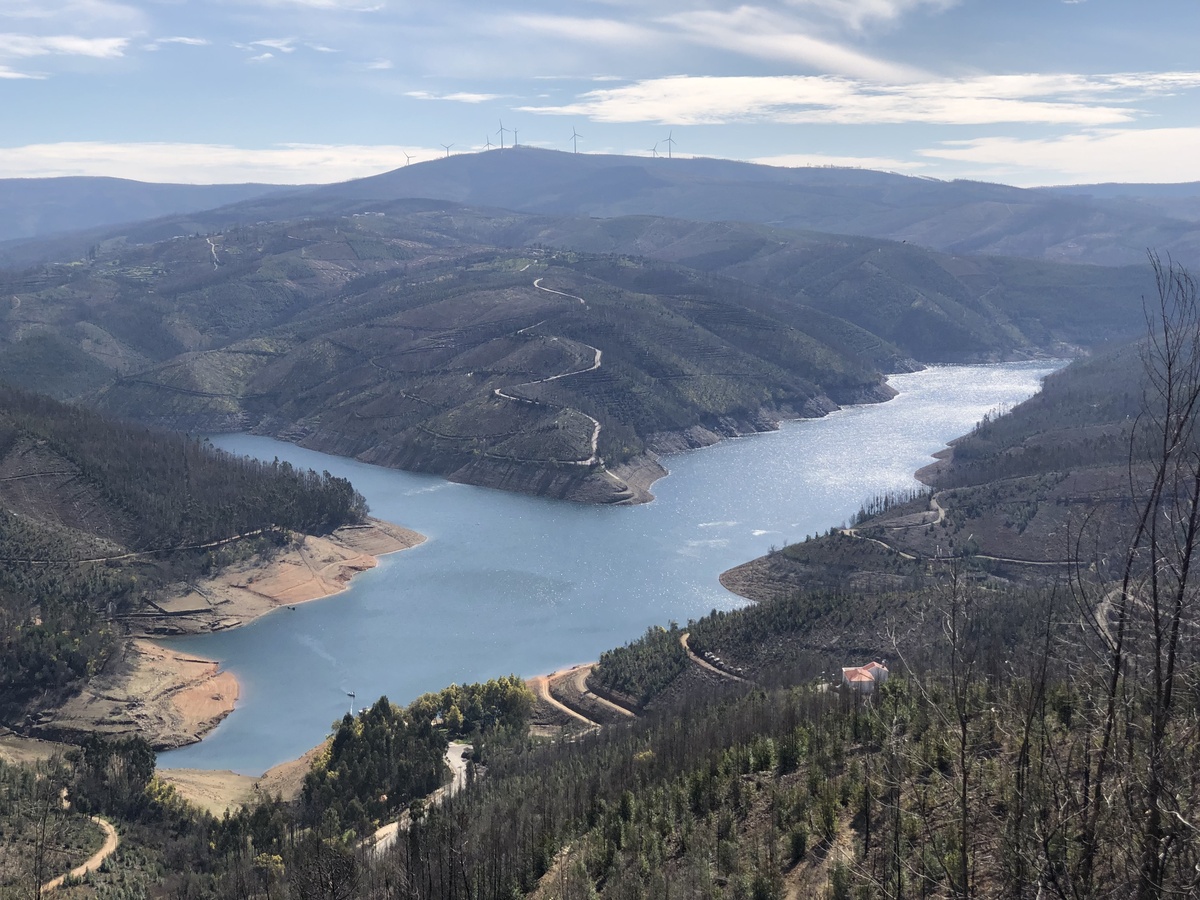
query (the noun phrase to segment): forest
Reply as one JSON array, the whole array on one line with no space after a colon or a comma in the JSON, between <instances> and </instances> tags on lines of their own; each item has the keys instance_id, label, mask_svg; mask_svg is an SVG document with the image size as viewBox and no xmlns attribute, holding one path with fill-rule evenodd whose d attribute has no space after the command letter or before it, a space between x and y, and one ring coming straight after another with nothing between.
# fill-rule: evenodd
<instances>
[{"instance_id":1,"label":"forest","mask_svg":"<svg viewBox=\"0 0 1200 900\"><path fill-rule=\"evenodd\" d=\"M327 534L342 525L361 522L368 512L365 502L347 480L295 468L285 462L265 463L225 453L194 437L108 420L93 412L11 387L0 386L0 583L0 721L9 721L34 705L53 703L101 668L116 645L118 616L135 610L171 582L207 574L237 558L269 552L288 541L292 533Z\"/></svg>"}]
</instances>

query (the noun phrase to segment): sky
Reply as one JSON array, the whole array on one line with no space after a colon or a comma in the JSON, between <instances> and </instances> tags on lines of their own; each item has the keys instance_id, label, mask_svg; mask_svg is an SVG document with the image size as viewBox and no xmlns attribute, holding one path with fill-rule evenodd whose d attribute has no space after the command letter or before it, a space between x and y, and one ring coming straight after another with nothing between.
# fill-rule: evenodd
<instances>
[{"instance_id":1,"label":"sky","mask_svg":"<svg viewBox=\"0 0 1200 900\"><path fill-rule=\"evenodd\" d=\"M211 0L0 0L0 107L7 113L0 141L0 177L99 175L181 183L326 183L382 172L409 163L518 143L568 151L578 152L719 157L783 165L855 166L942 179L967 178L1021 185L1200 181L1200 2L1194 0L782 0L774 3L696 0Z\"/></svg>"}]
</instances>

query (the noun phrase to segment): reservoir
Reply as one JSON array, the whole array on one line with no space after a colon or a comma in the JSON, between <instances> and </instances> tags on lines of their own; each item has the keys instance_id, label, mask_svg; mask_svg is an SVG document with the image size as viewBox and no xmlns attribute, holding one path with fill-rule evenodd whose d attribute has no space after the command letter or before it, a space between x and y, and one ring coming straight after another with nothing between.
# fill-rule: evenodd
<instances>
[{"instance_id":1,"label":"reservoir","mask_svg":"<svg viewBox=\"0 0 1200 900\"><path fill-rule=\"evenodd\" d=\"M422 532L429 540L417 548L383 557L378 567L356 577L345 593L269 615L243 628L171 642L194 653L220 660L242 685L238 708L201 743L159 755L159 766L230 769L254 776L317 745L352 703L369 704L383 694L402 706L423 692L512 673L526 677L596 658L602 651L629 642L653 625L680 622L744 604L717 582L721 572L784 544L842 525L873 494L917 487L912 473L989 412L1006 409L1030 396L1060 363L1040 361L984 366L939 366L889 379L900 395L886 403L846 408L821 419L787 422L776 432L745 437L662 460L672 474L653 485L654 502L630 507L586 506L455 484L436 477L380 468L252 435L220 435L212 443L234 453L281 460L348 478L367 499L372 515Z\"/></svg>"}]
</instances>

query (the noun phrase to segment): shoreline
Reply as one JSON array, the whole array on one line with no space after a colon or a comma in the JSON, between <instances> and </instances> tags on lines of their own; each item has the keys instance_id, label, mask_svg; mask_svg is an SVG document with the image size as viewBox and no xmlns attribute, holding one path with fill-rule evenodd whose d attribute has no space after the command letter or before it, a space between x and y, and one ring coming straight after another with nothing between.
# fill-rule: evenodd
<instances>
[{"instance_id":1,"label":"shoreline","mask_svg":"<svg viewBox=\"0 0 1200 900\"><path fill-rule=\"evenodd\" d=\"M296 758L277 764L259 776L245 775L226 769L176 768L156 769L157 778L174 788L183 799L219 817L226 810L248 803L261 796L270 797L281 796L285 801L297 798L314 758L325 749L331 737ZM549 693L549 685L570 677L582 669L590 669L596 662L589 662L565 666L547 674L536 675L524 680L540 701L558 710L566 721L548 728L557 734L567 722L574 722L576 727L595 728L596 724L555 700ZM547 728L536 724L531 726L537 734L539 728ZM4 744L0 740L0 756L4 751Z\"/></svg>"},{"instance_id":2,"label":"shoreline","mask_svg":"<svg viewBox=\"0 0 1200 900\"><path fill-rule=\"evenodd\" d=\"M217 631L245 625L279 609L330 597L347 590L355 574L376 567L380 556L417 546L427 539L418 532L372 518L364 525L344 527L327 536L298 535L288 546L269 559L259 557L236 563L212 578L177 586L166 598L150 602L148 611L123 620L130 632L103 671L89 680L81 692L58 708L43 712L24 733L31 738L71 744L93 733L117 736L139 734L156 750L169 750L199 741L235 709L240 687L233 674L220 668L220 662L156 643L156 639Z\"/></svg>"}]
</instances>

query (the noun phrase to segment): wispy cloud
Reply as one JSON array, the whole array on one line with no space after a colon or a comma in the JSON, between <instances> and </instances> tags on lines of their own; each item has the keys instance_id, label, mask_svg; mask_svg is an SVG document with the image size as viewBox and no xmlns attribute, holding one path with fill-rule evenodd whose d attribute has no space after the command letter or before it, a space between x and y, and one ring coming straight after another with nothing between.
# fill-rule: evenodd
<instances>
[{"instance_id":1,"label":"wispy cloud","mask_svg":"<svg viewBox=\"0 0 1200 900\"><path fill-rule=\"evenodd\" d=\"M142 45L142 49L148 51L158 51L162 45L177 45L197 47L210 45L208 40L200 38L180 37L167 37L158 39L149 43Z\"/></svg>"},{"instance_id":2,"label":"wispy cloud","mask_svg":"<svg viewBox=\"0 0 1200 900\"><path fill-rule=\"evenodd\" d=\"M584 17L538 14L522 14L506 16L491 23L491 27L506 32L549 36L557 39L581 44L604 45L626 48L651 45L663 38L662 31L649 26L612 18Z\"/></svg>"},{"instance_id":3,"label":"wispy cloud","mask_svg":"<svg viewBox=\"0 0 1200 900\"><path fill-rule=\"evenodd\" d=\"M404 95L419 100L437 100L476 104L500 99L503 95L486 93L462 92L455 92L440 94L424 91L409 91Z\"/></svg>"},{"instance_id":4,"label":"wispy cloud","mask_svg":"<svg viewBox=\"0 0 1200 900\"><path fill-rule=\"evenodd\" d=\"M129 38L120 37L91 38L72 35L58 35L42 36L12 33L0 33L0 58L27 58L50 55L77 56L104 59L121 58L130 42Z\"/></svg>"},{"instance_id":5,"label":"wispy cloud","mask_svg":"<svg viewBox=\"0 0 1200 900\"><path fill-rule=\"evenodd\" d=\"M294 53L296 38L290 38L264 39L249 42L249 47L263 47L283 53Z\"/></svg>"},{"instance_id":6,"label":"wispy cloud","mask_svg":"<svg viewBox=\"0 0 1200 900\"><path fill-rule=\"evenodd\" d=\"M0 16L12 20L23 20L31 24L64 24L75 30L84 30L98 28L110 28L117 25L133 28L140 27L145 21L145 14L133 5L112 0L4 0L0 5Z\"/></svg>"},{"instance_id":7,"label":"wispy cloud","mask_svg":"<svg viewBox=\"0 0 1200 900\"><path fill-rule=\"evenodd\" d=\"M545 114L587 116L597 121L618 123L653 122L676 125L769 122L791 124L819 123L850 124L908 123L974 125L1001 123L1101 126L1129 122L1138 116L1137 101L1147 96L1200 87L1200 71L1093 76L1028 74L890 84L832 76L680 76L647 80L623 86L586 92L573 102L557 106L526 106L521 111Z\"/></svg>"},{"instance_id":8,"label":"wispy cloud","mask_svg":"<svg viewBox=\"0 0 1200 900\"><path fill-rule=\"evenodd\" d=\"M371 0L243 0L244 5L272 8L282 8L289 7L306 9L354 12L377 12L385 9L387 4Z\"/></svg>"},{"instance_id":9,"label":"wispy cloud","mask_svg":"<svg viewBox=\"0 0 1200 900\"><path fill-rule=\"evenodd\" d=\"M71 142L0 148L0 177L47 177L77 175L101 175L153 182L192 183L225 183L258 182L287 184L326 183L377 174L405 164L406 152L417 162L444 156L443 149L417 146L390 146L283 144L268 148L250 149L224 145L183 143L129 143Z\"/></svg>"},{"instance_id":10,"label":"wispy cloud","mask_svg":"<svg viewBox=\"0 0 1200 900\"><path fill-rule=\"evenodd\" d=\"M0 65L0 79L5 80L43 80L45 75L25 73L14 70L6 66Z\"/></svg>"},{"instance_id":11,"label":"wispy cloud","mask_svg":"<svg viewBox=\"0 0 1200 900\"><path fill-rule=\"evenodd\" d=\"M1101 129L1042 139L1023 139L1001 136L947 142L918 152L923 158L970 165L973 176L1022 185L1111 181L1140 182L1183 182L1200 180L1200 127ZM1048 179L1045 174L1031 177L1038 170L1057 174Z\"/></svg>"},{"instance_id":12,"label":"wispy cloud","mask_svg":"<svg viewBox=\"0 0 1200 900\"><path fill-rule=\"evenodd\" d=\"M873 57L838 43L814 37L801 21L759 7L743 6L730 11L696 10L664 17L661 21L692 42L715 49L763 60L779 61L820 71L887 81L903 81L921 77L919 70Z\"/></svg>"},{"instance_id":13,"label":"wispy cloud","mask_svg":"<svg viewBox=\"0 0 1200 900\"><path fill-rule=\"evenodd\" d=\"M958 0L788 0L788 6L807 12L815 12L835 20L856 31L875 23L891 23L912 12L922 8L937 12L945 10L958 4Z\"/></svg>"}]
</instances>

